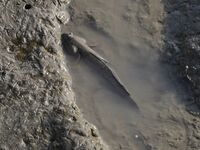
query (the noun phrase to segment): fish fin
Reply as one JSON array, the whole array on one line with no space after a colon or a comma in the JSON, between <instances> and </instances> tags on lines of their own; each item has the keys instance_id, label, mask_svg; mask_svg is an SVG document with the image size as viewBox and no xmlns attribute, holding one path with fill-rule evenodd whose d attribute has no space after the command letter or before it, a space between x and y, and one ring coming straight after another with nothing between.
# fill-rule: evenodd
<instances>
[{"instance_id":1,"label":"fish fin","mask_svg":"<svg viewBox=\"0 0 200 150\"><path fill-rule=\"evenodd\" d=\"M108 62L109 64L109 61L103 58L99 58L102 59L100 60L107 64Z\"/></svg>"},{"instance_id":2,"label":"fish fin","mask_svg":"<svg viewBox=\"0 0 200 150\"><path fill-rule=\"evenodd\" d=\"M135 109L135 111L140 112L140 108L139 107L132 97L129 95L128 98L129 99L131 104Z\"/></svg>"},{"instance_id":3,"label":"fish fin","mask_svg":"<svg viewBox=\"0 0 200 150\"><path fill-rule=\"evenodd\" d=\"M107 64L108 62L109 64L109 61L105 59L92 49L90 47L90 51L88 51L90 54L94 56L98 59L102 61L102 62Z\"/></svg>"},{"instance_id":4,"label":"fish fin","mask_svg":"<svg viewBox=\"0 0 200 150\"><path fill-rule=\"evenodd\" d=\"M82 37L75 35L74 34L74 38L78 41L83 44L87 44L86 38L85 40L83 37Z\"/></svg>"},{"instance_id":5,"label":"fish fin","mask_svg":"<svg viewBox=\"0 0 200 150\"><path fill-rule=\"evenodd\" d=\"M90 48L94 48L98 46L99 45L89 45Z\"/></svg>"},{"instance_id":6,"label":"fish fin","mask_svg":"<svg viewBox=\"0 0 200 150\"><path fill-rule=\"evenodd\" d=\"M81 57L79 53L78 54L78 58L76 60L75 64L79 64L79 63L81 59Z\"/></svg>"}]
</instances>

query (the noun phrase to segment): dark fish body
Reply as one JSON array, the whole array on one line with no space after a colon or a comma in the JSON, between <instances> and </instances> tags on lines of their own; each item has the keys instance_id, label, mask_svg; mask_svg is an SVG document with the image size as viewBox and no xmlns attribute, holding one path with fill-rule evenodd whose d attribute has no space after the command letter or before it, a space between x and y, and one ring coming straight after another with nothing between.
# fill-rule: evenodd
<instances>
[{"instance_id":1,"label":"dark fish body","mask_svg":"<svg viewBox=\"0 0 200 150\"><path fill-rule=\"evenodd\" d=\"M98 70L103 74L106 79L110 82L120 91L122 96L127 98L131 100L136 108L139 109L137 105L133 99L132 99L130 94L123 84L114 70L108 65L108 61L106 60L97 53L86 44L85 40L75 35L71 34L67 34L65 38L69 41L68 42L76 47L77 47L79 54L83 56L89 57L91 61L92 61L95 66L98 66Z\"/></svg>"}]
</instances>

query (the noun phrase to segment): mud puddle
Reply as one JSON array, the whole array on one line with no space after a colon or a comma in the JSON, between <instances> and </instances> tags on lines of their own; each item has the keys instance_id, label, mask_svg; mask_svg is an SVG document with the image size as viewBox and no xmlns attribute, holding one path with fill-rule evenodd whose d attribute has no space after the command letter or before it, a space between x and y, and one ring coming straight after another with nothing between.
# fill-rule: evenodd
<instances>
[{"instance_id":1,"label":"mud puddle","mask_svg":"<svg viewBox=\"0 0 200 150\"><path fill-rule=\"evenodd\" d=\"M161 38L163 5L159 0L152 1L144 0L126 0L122 1L118 0L109 0L105 1L97 0L76 0L72 5L72 13L73 11L72 22L67 26L63 27L63 32L70 31L86 39L88 44L94 47L93 49L107 59L122 81L130 92L133 98L140 108L142 115L137 114L131 105L118 94L114 87L105 79L101 75L89 61L83 58L67 56L67 60L73 79L73 88L76 94L77 103L86 118L91 122L97 126L101 134L110 147L115 150L121 149L126 150L175 149L177 145L184 146L184 136L185 132L184 125L181 119L181 114L182 105L179 100L181 95L176 90L177 88L172 81L167 69L159 61L159 53L162 46ZM173 139L179 139L178 142Z\"/></svg>"}]
</instances>

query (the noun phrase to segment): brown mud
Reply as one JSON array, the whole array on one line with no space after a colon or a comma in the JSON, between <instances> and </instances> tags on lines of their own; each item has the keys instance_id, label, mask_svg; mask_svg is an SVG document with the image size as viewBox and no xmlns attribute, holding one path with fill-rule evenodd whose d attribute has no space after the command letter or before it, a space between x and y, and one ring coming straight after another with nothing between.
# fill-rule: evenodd
<instances>
[{"instance_id":1,"label":"brown mud","mask_svg":"<svg viewBox=\"0 0 200 150\"><path fill-rule=\"evenodd\" d=\"M177 72L188 78L184 67L189 66L188 72L195 72L191 69L195 64L198 69L198 52L197 50L189 56L190 52L184 50L186 37L192 37L188 42L193 46L198 48L198 38L191 36L196 34L198 22L194 25L190 22L195 22L199 8L198 1L192 2L183 1L137 0L109 0L105 1L97 0L75 0L70 7L71 19L70 24L62 28L63 33L70 31L85 38L89 45L93 46L96 51L108 60L130 92L132 96L141 109L141 114L137 114L131 106L121 97L120 97L113 88L96 70L95 66L88 59L78 56L76 57L66 56L66 60L70 69L73 79L73 87L75 91L78 105L82 110L86 118L97 126L102 136L109 145L111 149L118 150L120 149L127 150L195 150L200 149L199 138L200 140L200 119L187 111L188 105L188 99L195 90L183 86L182 81L178 79ZM197 76L196 72L189 74L193 82L193 76ZM198 78L195 79L196 88L198 89ZM175 55L177 50L180 55ZM171 67L171 62L176 65ZM192 62L191 63L191 58L195 58Z\"/></svg>"}]
</instances>

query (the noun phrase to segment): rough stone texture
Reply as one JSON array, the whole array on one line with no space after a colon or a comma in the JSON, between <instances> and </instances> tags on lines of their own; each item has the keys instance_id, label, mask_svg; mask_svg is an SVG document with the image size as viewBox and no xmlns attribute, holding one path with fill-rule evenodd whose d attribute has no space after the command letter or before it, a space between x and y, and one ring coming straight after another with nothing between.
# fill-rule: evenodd
<instances>
[{"instance_id":1,"label":"rough stone texture","mask_svg":"<svg viewBox=\"0 0 200 150\"><path fill-rule=\"evenodd\" d=\"M71 88L71 78L64 62L64 57L60 42L60 22L65 23L69 20L63 16L68 0L0 0L0 48L1 52L0 59L0 135L0 149L4 150L11 149L18 149L22 150L29 149L51 149L68 150L73 149L77 150L90 149L98 150L108 149L99 136L98 132L94 126L84 120L80 112L75 103L75 99L74 94Z\"/></svg>"},{"instance_id":2,"label":"rough stone texture","mask_svg":"<svg viewBox=\"0 0 200 150\"><path fill-rule=\"evenodd\" d=\"M199 32L200 18L199 14L200 10L200 1L196 0L190 1L176 0L178 1L169 0L164 1L167 14L165 22L166 23L165 28L165 36L167 60L177 69L177 73L186 84L187 86L188 94L191 93L191 99L196 104L200 106L200 60L200 36Z\"/></svg>"}]
</instances>

